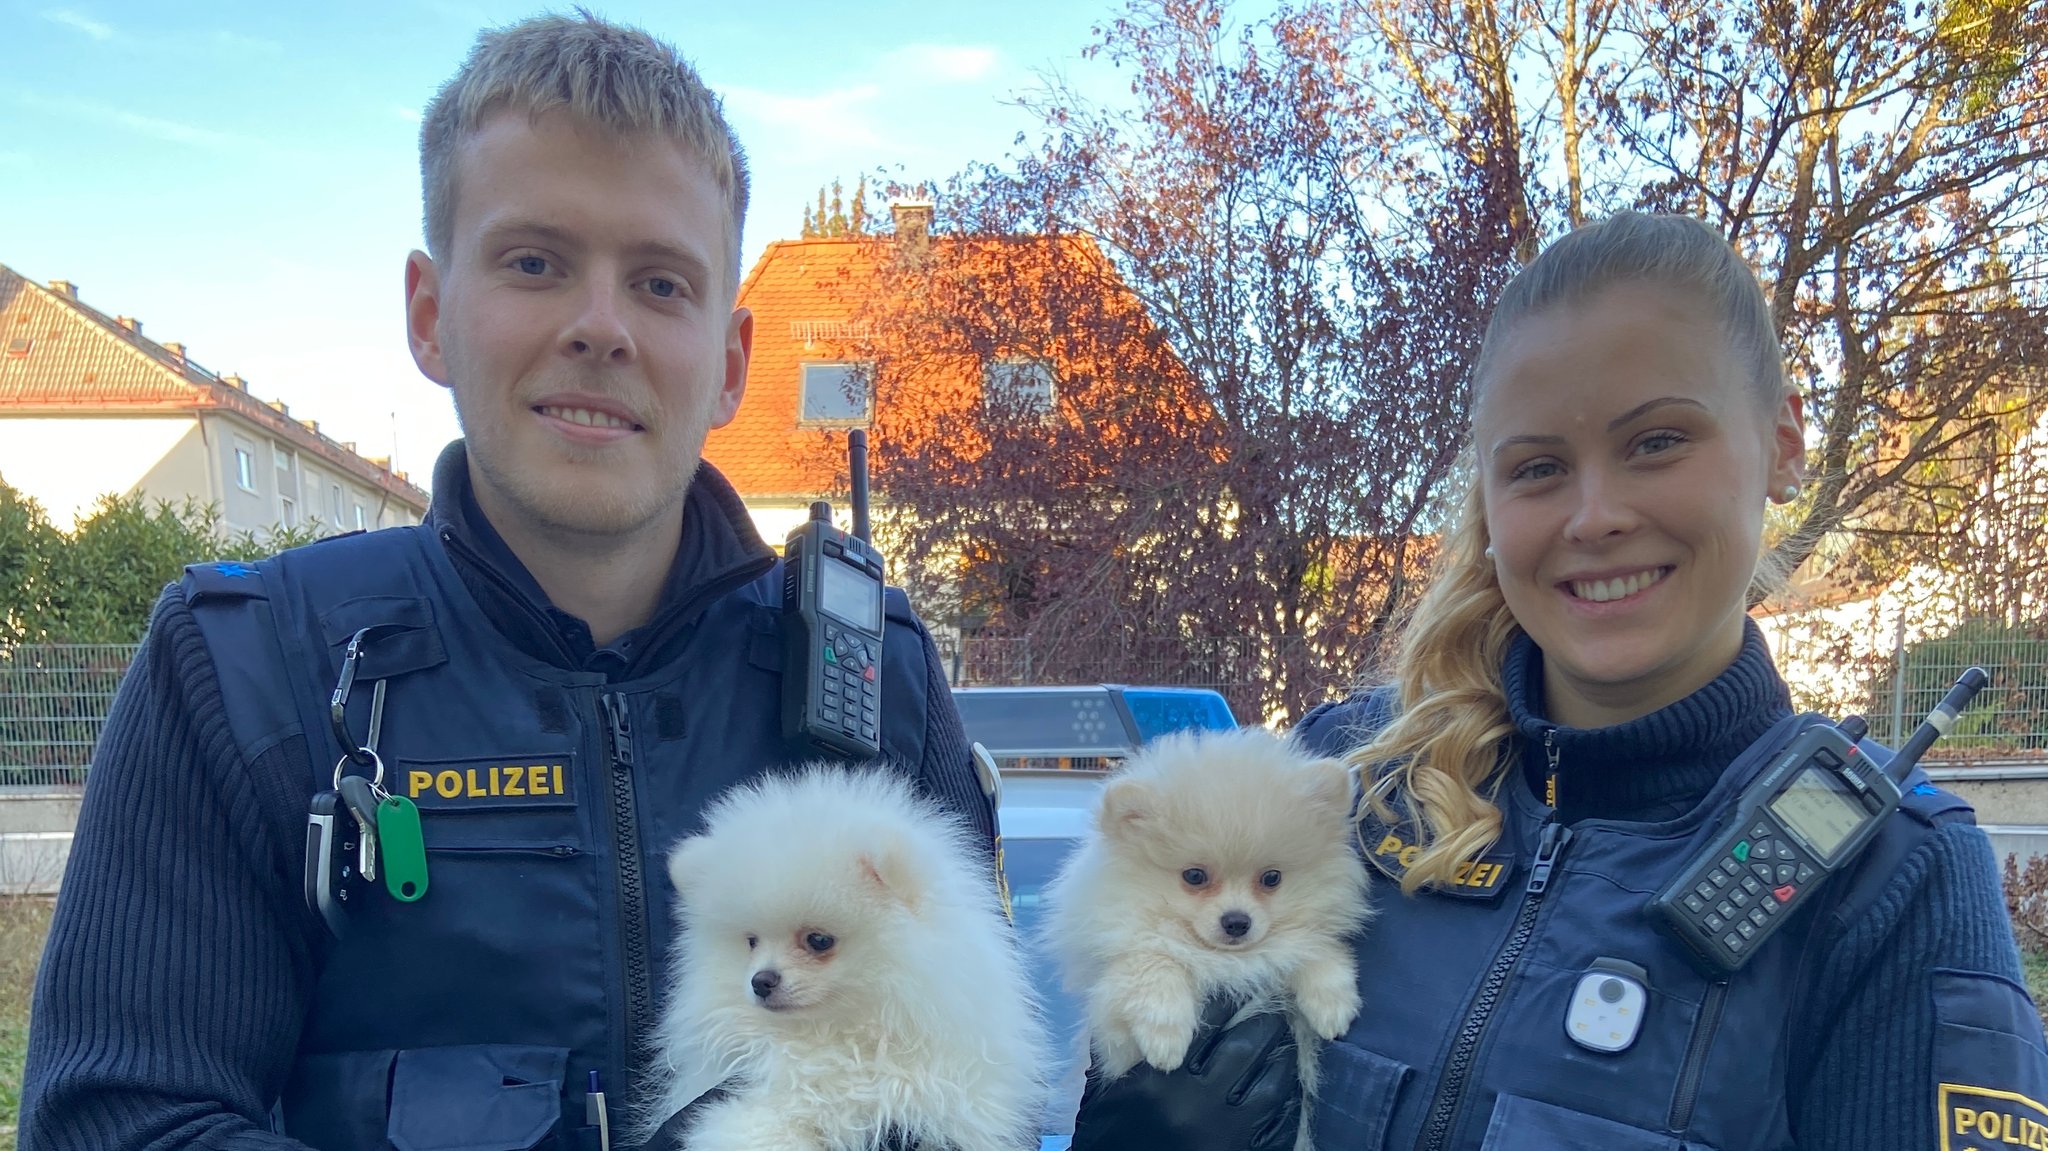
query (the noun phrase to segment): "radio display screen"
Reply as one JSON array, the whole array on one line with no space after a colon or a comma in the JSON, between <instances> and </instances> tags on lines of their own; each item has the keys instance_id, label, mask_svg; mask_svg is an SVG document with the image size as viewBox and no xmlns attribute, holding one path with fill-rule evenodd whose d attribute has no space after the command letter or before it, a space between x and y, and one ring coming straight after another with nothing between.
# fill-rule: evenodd
<instances>
[{"instance_id":1,"label":"radio display screen","mask_svg":"<svg viewBox=\"0 0 2048 1151\"><path fill-rule=\"evenodd\" d=\"M1768 804L1771 811L1822 856L1823 863L1832 863L1837 851L1867 817L1867 812L1834 776L1822 769L1809 767L1799 773L1787 788Z\"/></svg>"},{"instance_id":2,"label":"radio display screen","mask_svg":"<svg viewBox=\"0 0 2048 1151\"><path fill-rule=\"evenodd\" d=\"M878 584L841 561L821 556L820 571L820 606L826 611L871 634L879 632L881 624L881 593Z\"/></svg>"}]
</instances>

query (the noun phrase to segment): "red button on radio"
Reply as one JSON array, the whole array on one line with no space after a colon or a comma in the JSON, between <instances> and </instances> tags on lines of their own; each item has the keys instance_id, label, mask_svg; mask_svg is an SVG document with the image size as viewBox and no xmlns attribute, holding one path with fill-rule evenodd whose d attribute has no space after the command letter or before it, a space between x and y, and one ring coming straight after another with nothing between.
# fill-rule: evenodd
<instances>
[{"instance_id":1,"label":"red button on radio","mask_svg":"<svg viewBox=\"0 0 2048 1151\"><path fill-rule=\"evenodd\" d=\"M1788 903L1796 893L1796 888L1791 885L1785 885L1773 889L1773 896L1781 903Z\"/></svg>"}]
</instances>

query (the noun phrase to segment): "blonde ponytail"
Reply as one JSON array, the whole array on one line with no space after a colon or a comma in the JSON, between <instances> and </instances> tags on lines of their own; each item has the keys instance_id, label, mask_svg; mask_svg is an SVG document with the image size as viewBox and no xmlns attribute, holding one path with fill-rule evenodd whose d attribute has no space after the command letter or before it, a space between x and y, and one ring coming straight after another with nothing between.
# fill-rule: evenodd
<instances>
[{"instance_id":1,"label":"blonde ponytail","mask_svg":"<svg viewBox=\"0 0 2048 1151\"><path fill-rule=\"evenodd\" d=\"M1370 806L1383 820L1395 818L1385 796L1396 790L1415 817L1422 850L1406 871L1402 886L1409 893L1427 882L1451 883L1459 864L1478 858L1501 834L1501 813L1493 800L1503 770L1514 762L1502 749L1512 731L1501 676L1502 661L1518 628L1502 596L1492 560L1487 556L1483 497L1475 477L1466 491L1456 521L1435 564L1436 574L1407 620L1392 663L1399 699L1395 718L1369 742L1346 757L1376 784L1367 790Z\"/></svg>"}]
</instances>

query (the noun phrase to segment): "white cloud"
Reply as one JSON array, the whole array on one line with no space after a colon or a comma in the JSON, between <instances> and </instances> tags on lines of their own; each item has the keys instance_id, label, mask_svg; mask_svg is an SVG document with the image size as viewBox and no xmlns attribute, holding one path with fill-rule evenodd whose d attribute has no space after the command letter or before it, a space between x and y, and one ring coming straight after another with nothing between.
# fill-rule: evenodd
<instances>
[{"instance_id":1,"label":"white cloud","mask_svg":"<svg viewBox=\"0 0 2048 1151\"><path fill-rule=\"evenodd\" d=\"M391 108L392 115L397 119L417 126L422 120L422 111L417 108L402 106L395 106Z\"/></svg>"},{"instance_id":2,"label":"white cloud","mask_svg":"<svg viewBox=\"0 0 2048 1151\"><path fill-rule=\"evenodd\" d=\"M978 45L951 45L916 43L891 50L884 59L883 68L886 75L907 80L920 80L936 83L970 83L986 79L996 72L1001 62L1001 54L994 48Z\"/></svg>"},{"instance_id":3,"label":"white cloud","mask_svg":"<svg viewBox=\"0 0 2048 1151\"><path fill-rule=\"evenodd\" d=\"M725 87L722 92L725 102L736 118L752 120L774 130L779 147L824 143L837 147L870 147L881 144L883 138L876 128L878 107L883 91L878 84L864 83L812 95L796 95L744 87Z\"/></svg>"},{"instance_id":4,"label":"white cloud","mask_svg":"<svg viewBox=\"0 0 2048 1151\"><path fill-rule=\"evenodd\" d=\"M15 102L31 109L115 127L154 139L216 151L230 151L260 147L259 142L236 134L159 117L148 116L118 107L80 100L57 100L34 93L16 93Z\"/></svg>"},{"instance_id":5,"label":"white cloud","mask_svg":"<svg viewBox=\"0 0 2048 1151\"><path fill-rule=\"evenodd\" d=\"M41 14L44 19L70 27L83 33L95 40L106 41L114 37L116 31L109 25L69 8L45 9Z\"/></svg>"}]
</instances>

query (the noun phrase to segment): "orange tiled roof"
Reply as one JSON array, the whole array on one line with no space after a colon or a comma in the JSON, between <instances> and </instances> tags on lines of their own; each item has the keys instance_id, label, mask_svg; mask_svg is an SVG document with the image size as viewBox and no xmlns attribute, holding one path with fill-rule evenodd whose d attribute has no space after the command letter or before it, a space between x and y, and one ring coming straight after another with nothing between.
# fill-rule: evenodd
<instances>
[{"instance_id":1,"label":"orange tiled roof","mask_svg":"<svg viewBox=\"0 0 2048 1151\"><path fill-rule=\"evenodd\" d=\"M754 335L747 396L731 425L711 432L704 453L746 499L807 499L832 492L845 483L845 429L798 426L803 362L873 359L876 348L862 328L876 292L890 290L881 262L892 257L893 244L886 235L777 241L769 245L742 285L736 302L754 314ZM969 267L1017 259L1045 261L1014 242L1040 239L1024 236L1007 238L932 237L930 243ZM942 403L960 403L956 390L979 390L979 366L967 361L938 369L946 378L921 381L927 397L951 396ZM1116 273L1100 249L1084 236L1065 236L1058 242L1070 267L1099 267L1104 285L1116 282ZM956 370L968 373L961 379L950 378Z\"/></svg>"},{"instance_id":2,"label":"orange tiled roof","mask_svg":"<svg viewBox=\"0 0 2048 1151\"><path fill-rule=\"evenodd\" d=\"M428 495L404 476L362 456L246 392L236 377L220 377L189 360L180 349L142 336L139 322L106 315L78 299L74 288L60 281L46 288L0 264L0 415L193 414L208 410L232 411L262 426L278 438L420 510L426 506Z\"/></svg>"},{"instance_id":3,"label":"orange tiled roof","mask_svg":"<svg viewBox=\"0 0 2048 1151\"><path fill-rule=\"evenodd\" d=\"M833 489L844 451L844 429L798 428L802 362L844 359L846 329L863 291L876 282L876 241L871 237L771 242L742 285L736 303L753 311L754 333L746 396L733 422L709 435L704 454L746 498L810 498Z\"/></svg>"}]
</instances>

